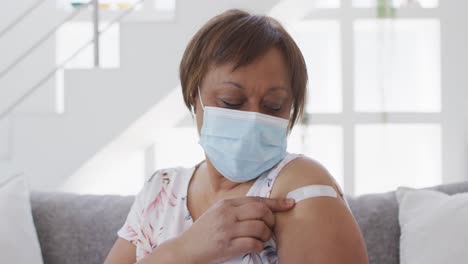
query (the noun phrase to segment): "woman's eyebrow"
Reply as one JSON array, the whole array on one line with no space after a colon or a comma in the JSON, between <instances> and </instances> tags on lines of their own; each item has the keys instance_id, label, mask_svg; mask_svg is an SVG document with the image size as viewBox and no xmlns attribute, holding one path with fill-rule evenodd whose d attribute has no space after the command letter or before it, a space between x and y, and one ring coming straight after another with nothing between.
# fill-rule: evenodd
<instances>
[{"instance_id":1,"label":"woman's eyebrow","mask_svg":"<svg viewBox=\"0 0 468 264\"><path fill-rule=\"evenodd\" d=\"M241 84L231 81L224 81L223 84L229 84L241 89L245 89L244 88Z\"/></svg>"},{"instance_id":2,"label":"woman's eyebrow","mask_svg":"<svg viewBox=\"0 0 468 264\"><path fill-rule=\"evenodd\" d=\"M240 89L245 89L241 84L231 81L225 81L221 83L225 84L229 84L234 86ZM287 91L288 89L286 87L280 86L274 86L268 89L271 91L272 90L283 90Z\"/></svg>"},{"instance_id":3,"label":"woman's eyebrow","mask_svg":"<svg viewBox=\"0 0 468 264\"><path fill-rule=\"evenodd\" d=\"M288 91L288 89L286 87L282 86L274 86L270 88L269 91L280 90Z\"/></svg>"}]
</instances>

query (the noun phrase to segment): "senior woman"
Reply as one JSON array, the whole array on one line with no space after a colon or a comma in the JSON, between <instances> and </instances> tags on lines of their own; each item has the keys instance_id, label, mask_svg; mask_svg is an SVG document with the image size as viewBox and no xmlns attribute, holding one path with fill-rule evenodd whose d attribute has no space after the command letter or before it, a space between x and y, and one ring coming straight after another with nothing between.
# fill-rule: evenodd
<instances>
[{"instance_id":1,"label":"senior woman","mask_svg":"<svg viewBox=\"0 0 468 264\"><path fill-rule=\"evenodd\" d=\"M276 20L266 16L254 15L238 10L228 10L207 22L196 34L187 46L180 65L180 77L185 103L195 115L202 148L205 153L205 160L190 168L179 167L159 170L149 179L136 197L125 223L118 232L118 238L106 260L106 264L127 263L297 263L360 264L368 262L365 245L359 229L340 188L324 167L306 156L286 152L287 135L301 115L305 102L307 79L307 70L302 54L292 38Z\"/></svg>"}]
</instances>

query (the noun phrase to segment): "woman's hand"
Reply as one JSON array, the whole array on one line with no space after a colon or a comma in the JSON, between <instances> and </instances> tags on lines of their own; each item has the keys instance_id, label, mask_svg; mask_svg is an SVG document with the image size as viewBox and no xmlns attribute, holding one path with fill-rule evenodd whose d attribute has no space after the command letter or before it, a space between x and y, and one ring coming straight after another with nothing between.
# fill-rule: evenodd
<instances>
[{"instance_id":1,"label":"woman's hand","mask_svg":"<svg viewBox=\"0 0 468 264\"><path fill-rule=\"evenodd\" d=\"M294 200L287 204L287 199L274 199L258 197L242 197L226 200L222 200L216 203L211 207L185 232L178 239L181 245L183 245L184 255L190 259L191 263L217 263L222 262L234 257L248 253L263 251L264 242L268 241L272 235L275 222L275 218L272 212L286 211L290 209L294 206Z\"/></svg>"}]
</instances>

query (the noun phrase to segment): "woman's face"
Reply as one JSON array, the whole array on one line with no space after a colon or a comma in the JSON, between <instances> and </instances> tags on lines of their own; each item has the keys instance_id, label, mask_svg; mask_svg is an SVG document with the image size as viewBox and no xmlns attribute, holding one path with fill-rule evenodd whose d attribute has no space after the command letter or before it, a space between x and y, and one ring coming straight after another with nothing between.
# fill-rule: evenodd
<instances>
[{"instance_id":1,"label":"woman's face","mask_svg":"<svg viewBox=\"0 0 468 264\"><path fill-rule=\"evenodd\" d=\"M205 76L200 86L200 93L195 99L195 109L198 132L200 132L203 121L203 110L201 106L199 97L200 95L204 106L210 106L262 113L286 119L290 118L292 103L292 93L290 85L290 80L288 71L282 55L278 49L272 48L261 57L252 63L238 68L232 72L234 65L230 63L212 68Z\"/></svg>"}]
</instances>

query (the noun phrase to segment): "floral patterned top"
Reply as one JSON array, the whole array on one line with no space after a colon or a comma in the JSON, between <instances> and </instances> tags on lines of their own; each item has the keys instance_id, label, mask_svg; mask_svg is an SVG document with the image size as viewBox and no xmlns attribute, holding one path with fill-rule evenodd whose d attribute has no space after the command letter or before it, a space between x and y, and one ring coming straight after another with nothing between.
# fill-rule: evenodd
<instances>
[{"instance_id":1,"label":"floral patterned top","mask_svg":"<svg viewBox=\"0 0 468 264\"><path fill-rule=\"evenodd\" d=\"M186 168L179 167L161 170L157 171L152 177L146 181L142 189L136 196L125 223L118 232L118 236L131 242L136 246L136 257L137 261L142 259L161 243L180 234L189 228L194 223L187 206L186 201L188 186L190 179L193 175L196 167ZM289 162L301 155L288 153L285 158L271 169L258 177L246 195L251 196L269 197L275 180L281 169ZM240 256L223 263L235 264L234 263L250 264L265 263L278 263L276 243L274 237L265 243L264 250L258 253L247 254Z\"/></svg>"}]
</instances>

